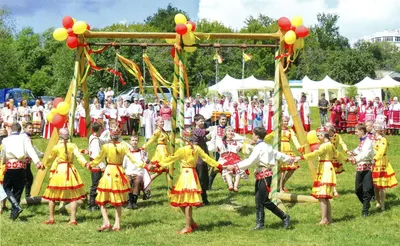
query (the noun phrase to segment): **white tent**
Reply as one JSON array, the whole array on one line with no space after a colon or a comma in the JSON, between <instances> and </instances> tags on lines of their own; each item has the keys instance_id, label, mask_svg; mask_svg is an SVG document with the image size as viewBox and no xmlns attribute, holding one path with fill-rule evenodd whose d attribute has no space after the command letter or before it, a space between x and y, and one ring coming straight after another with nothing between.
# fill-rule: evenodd
<instances>
[{"instance_id":1,"label":"white tent","mask_svg":"<svg viewBox=\"0 0 400 246\"><path fill-rule=\"evenodd\" d=\"M380 88L378 89L387 88L392 88L398 86L400 86L400 82L397 81L391 78L390 76L386 75L386 76L379 80L374 80L368 77L364 78L363 80L358 83L355 84L355 86L359 89L367 89Z\"/></svg>"},{"instance_id":2,"label":"white tent","mask_svg":"<svg viewBox=\"0 0 400 246\"><path fill-rule=\"evenodd\" d=\"M303 79L303 89L305 92L309 92L311 94L315 97L315 95L318 99L319 97L322 93L325 93L325 96L327 100L331 100L329 99L344 97L345 95L345 89L350 86L343 84L342 84L334 80L327 75L323 80L319 81L314 81L312 80L306 76ZM319 100L315 100L316 102Z\"/></svg>"}]
</instances>

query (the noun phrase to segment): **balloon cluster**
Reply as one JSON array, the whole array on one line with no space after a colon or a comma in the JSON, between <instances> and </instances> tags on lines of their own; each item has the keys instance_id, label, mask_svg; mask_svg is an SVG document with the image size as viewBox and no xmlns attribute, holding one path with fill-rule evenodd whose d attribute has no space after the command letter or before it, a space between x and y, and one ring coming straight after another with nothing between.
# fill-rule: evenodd
<instances>
[{"instance_id":1,"label":"balloon cluster","mask_svg":"<svg viewBox=\"0 0 400 246\"><path fill-rule=\"evenodd\" d=\"M67 115L71 106L68 103L64 102L63 98L59 97L58 97L53 100L53 107L50 112L47 116L47 121L52 123L56 128L62 128L67 121Z\"/></svg>"},{"instance_id":2,"label":"balloon cluster","mask_svg":"<svg viewBox=\"0 0 400 246\"><path fill-rule=\"evenodd\" d=\"M53 36L55 40L60 41L66 40L66 44L69 48L74 49L80 44L77 35L82 34L87 30L90 30L90 25L83 21L77 21L73 18L69 16L65 16L62 20L62 24L63 26L64 27L55 29L53 33Z\"/></svg>"},{"instance_id":3,"label":"balloon cluster","mask_svg":"<svg viewBox=\"0 0 400 246\"><path fill-rule=\"evenodd\" d=\"M195 44L196 38L193 32L196 30L196 24L192 21L188 21L184 14L178 13L180 14L176 14L174 19L176 26L175 25L175 30L177 34L181 35L182 39L184 45L190 46ZM184 47L184 50L188 52L193 52L198 48L196 47Z\"/></svg>"},{"instance_id":4,"label":"balloon cluster","mask_svg":"<svg viewBox=\"0 0 400 246\"><path fill-rule=\"evenodd\" d=\"M308 36L309 32L308 28L302 25L303 21L301 17L300 16L296 16L291 19L290 21L287 17L282 17L278 19L278 26L279 26L282 33L284 34L285 48L290 53L292 53L294 49L302 49L304 46L304 38Z\"/></svg>"}]
</instances>

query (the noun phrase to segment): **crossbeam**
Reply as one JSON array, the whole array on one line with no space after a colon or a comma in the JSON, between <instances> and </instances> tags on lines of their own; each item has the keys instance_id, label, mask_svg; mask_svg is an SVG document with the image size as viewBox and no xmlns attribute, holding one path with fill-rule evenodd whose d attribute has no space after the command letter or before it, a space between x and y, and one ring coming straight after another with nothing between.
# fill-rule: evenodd
<instances>
[{"instance_id":1,"label":"crossbeam","mask_svg":"<svg viewBox=\"0 0 400 246\"><path fill-rule=\"evenodd\" d=\"M177 34L176 33L152 32L97 32L87 31L82 35L86 38L120 38L143 39L175 39ZM194 33L198 38L203 39L240 39L265 40L269 39L280 40L282 35L279 31L275 33L215 33L200 33L196 32Z\"/></svg>"},{"instance_id":2,"label":"crossbeam","mask_svg":"<svg viewBox=\"0 0 400 246\"><path fill-rule=\"evenodd\" d=\"M226 47L241 48L243 49L248 48L276 48L280 45L276 44L223 44L216 43L212 44L198 44L187 46L189 45L185 45L185 47L192 47L207 48L211 47L216 48ZM175 44L163 43L113 43L115 42L109 43L93 43L89 42L88 45L93 46L112 46L116 47L123 46L138 46L143 48L150 47L173 47L174 45Z\"/></svg>"}]
</instances>

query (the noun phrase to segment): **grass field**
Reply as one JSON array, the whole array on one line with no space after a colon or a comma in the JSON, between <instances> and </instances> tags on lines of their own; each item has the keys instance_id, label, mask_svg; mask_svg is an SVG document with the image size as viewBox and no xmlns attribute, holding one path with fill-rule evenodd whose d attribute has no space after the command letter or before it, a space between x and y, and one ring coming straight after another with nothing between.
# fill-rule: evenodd
<instances>
[{"instance_id":1,"label":"grass field","mask_svg":"<svg viewBox=\"0 0 400 246\"><path fill-rule=\"evenodd\" d=\"M17 221L10 221L8 212L0 216L0 245L224 245L228 244L237 245L397 245L400 241L400 199L398 187L387 190L387 211L378 213L373 202L371 208L371 217L361 217L361 206L354 192L355 167L347 163L345 167L345 172L337 176L337 185L340 196L332 201L332 207L334 223L325 227L316 225L320 220L319 203L285 203L287 212L292 216L292 226L290 230L282 230L282 222L266 209L266 229L261 231L251 231L255 224L254 177L242 182L239 193L233 194L228 191L219 174L212 190L208 192L211 205L193 209L194 218L199 225L199 230L189 235L177 235L176 231L184 227L184 218L179 209L169 207L165 177L160 177L152 183L152 200L138 202L139 210L124 210L122 219L120 232L97 232L96 228L102 224L100 212L89 212L83 207L78 210L78 226L66 225L70 217L56 212L56 225L45 225L41 223L48 219L48 205L23 206L24 210ZM301 166L288 182L287 187L292 193L309 195L312 182L306 163L301 161ZM400 136L388 136L389 146L388 155L395 171L400 172ZM78 170L88 192L91 183L89 171L79 166ZM342 135L351 150L359 143L355 135ZM34 138L34 144L43 151L48 141ZM320 123L316 109L312 109L313 129ZM73 139L82 148L87 148L87 139ZM110 209L109 213L114 217L114 210ZM179 174L177 168L175 177ZM400 180L398 173L396 178Z\"/></svg>"}]
</instances>

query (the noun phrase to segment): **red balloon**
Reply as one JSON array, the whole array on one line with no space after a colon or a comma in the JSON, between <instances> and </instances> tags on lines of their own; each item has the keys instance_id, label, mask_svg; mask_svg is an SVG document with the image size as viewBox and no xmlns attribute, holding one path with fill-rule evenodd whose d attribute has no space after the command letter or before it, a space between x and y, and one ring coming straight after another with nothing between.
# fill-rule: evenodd
<instances>
[{"instance_id":1,"label":"red balloon","mask_svg":"<svg viewBox=\"0 0 400 246\"><path fill-rule=\"evenodd\" d=\"M56 108L59 103L64 101L64 99L60 97L58 97L54 99L53 102L53 108Z\"/></svg>"},{"instance_id":2,"label":"red balloon","mask_svg":"<svg viewBox=\"0 0 400 246\"><path fill-rule=\"evenodd\" d=\"M78 46L79 42L77 37L76 35L74 36L68 36L67 39L66 43L69 48L74 49Z\"/></svg>"},{"instance_id":3,"label":"red balloon","mask_svg":"<svg viewBox=\"0 0 400 246\"><path fill-rule=\"evenodd\" d=\"M64 125L66 121L66 117L62 116L57 113L57 114L53 116L52 123L56 128L62 128Z\"/></svg>"},{"instance_id":4,"label":"red balloon","mask_svg":"<svg viewBox=\"0 0 400 246\"><path fill-rule=\"evenodd\" d=\"M314 143L316 144L310 144L311 152L313 152L319 148L319 143Z\"/></svg>"},{"instance_id":5,"label":"red balloon","mask_svg":"<svg viewBox=\"0 0 400 246\"><path fill-rule=\"evenodd\" d=\"M278 25L282 31L286 31L290 30L291 25L291 21L287 18L286 17L282 17L278 19Z\"/></svg>"},{"instance_id":6,"label":"red balloon","mask_svg":"<svg viewBox=\"0 0 400 246\"><path fill-rule=\"evenodd\" d=\"M173 47L170 52L170 53L173 59L174 57L175 59L175 54L176 50L175 47Z\"/></svg>"},{"instance_id":7,"label":"red balloon","mask_svg":"<svg viewBox=\"0 0 400 246\"><path fill-rule=\"evenodd\" d=\"M309 33L309 29L303 26L300 26L296 28L295 31L296 35L298 38L302 38L307 37Z\"/></svg>"},{"instance_id":8,"label":"red balloon","mask_svg":"<svg viewBox=\"0 0 400 246\"><path fill-rule=\"evenodd\" d=\"M192 26L191 31L195 31L196 29L196 23L195 23L192 21L188 21L187 24L191 24Z\"/></svg>"},{"instance_id":9,"label":"red balloon","mask_svg":"<svg viewBox=\"0 0 400 246\"><path fill-rule=\"evenodd\" d=\"M74 24L74 22L72 18L73 17L68 16L65 16L62 20L62 24L65 29L72 28Z\"/></svg>"},{"instance_id":10,"label":"red balloon","mask_svg":"<svg viewBox=\"0 0 400 246\"><path fill-rule=\"evenodd\" d=\"M87 22L86 25L87 23L87 30L90 30L91 27L90 26Z\"/></svg>"},{"instance_id":11,"label":"red balloon","mask_svg":"<svg viewBox=\"0 0 400 246\"><path fill-rule=\"evenodd\" d=\"M184 24L177 24L175 28L176 32L181 35L182 35L186 34L188 30L186 25Z\"/></svg>"},{"instance_id":12,"label":"red balloon","mask_svg":"<svg viewBox=\"0 0 400 246\"><path fill-rule=\"evenodd\" d=\"M296 27L292 25L291 24L290 30L295 31L296 29Z\"/></svg>"},{"instance_id":13,"label":"red balloon","mask_svg":"<svg viewBox=\"0 0 400 246\"><path fill-rule=\"evenodd\" d=\"M72 28L68 28L67 30L68 34L68 36L74 36L77 35L73 32Z\"/></svg>"}]
</instances>

